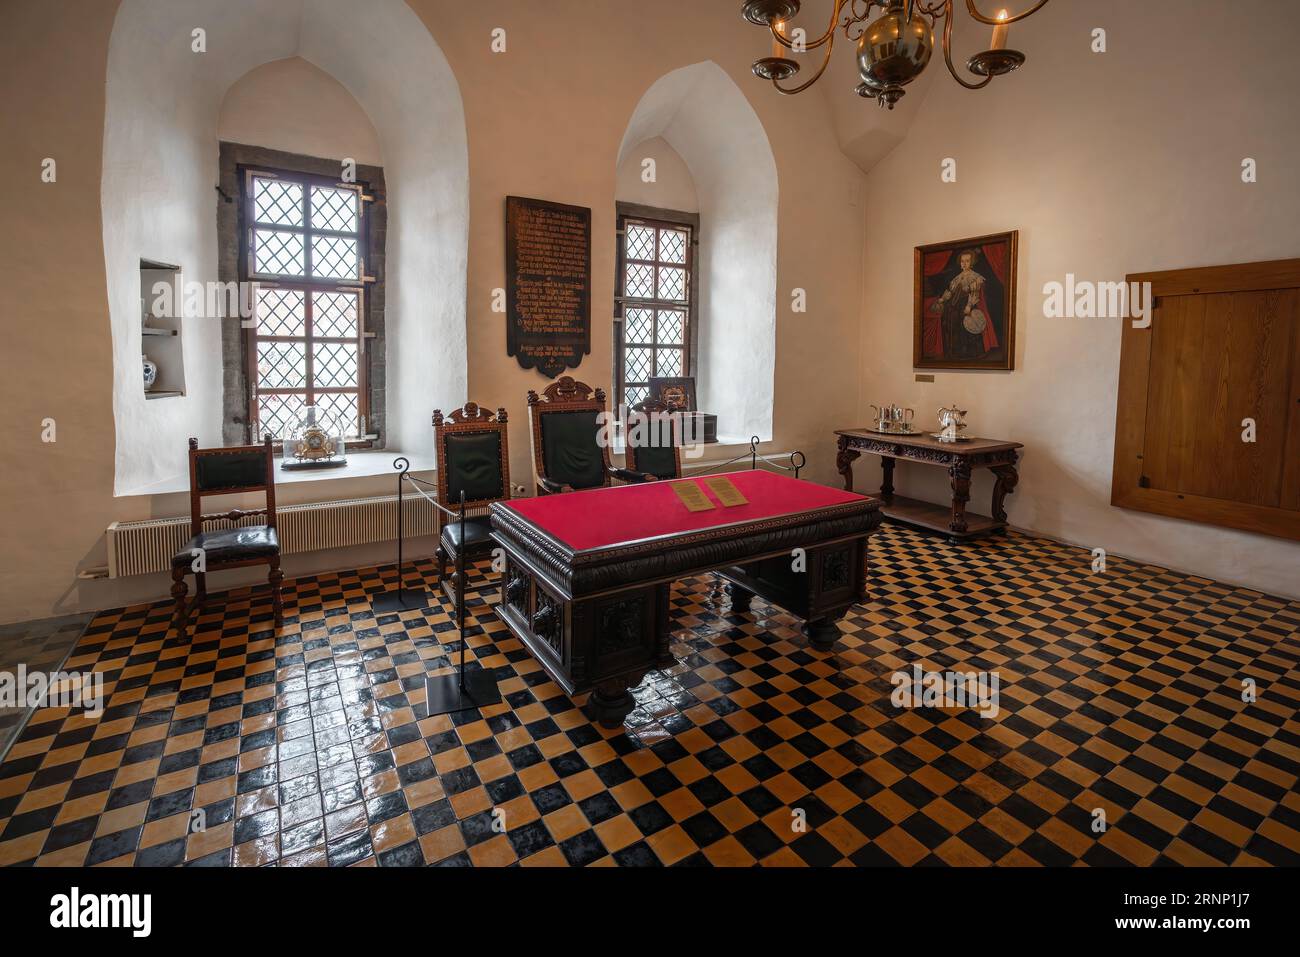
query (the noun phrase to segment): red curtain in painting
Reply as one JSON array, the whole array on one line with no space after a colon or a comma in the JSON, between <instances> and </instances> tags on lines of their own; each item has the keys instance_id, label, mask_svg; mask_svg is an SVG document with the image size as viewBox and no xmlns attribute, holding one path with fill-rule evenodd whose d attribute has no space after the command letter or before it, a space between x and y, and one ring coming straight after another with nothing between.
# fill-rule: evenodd
<instances>
[{"instance_id":1,"label":"red curtain in painting","mask_svg":"<svg viewBox=\"0 0 1300 957\"><path fill-rule=\"evenodd\" d=\"M942 314L932 314L929 307L939 296L922 296L922 355L927 356L940 357L944 355L944 349L942 327ZM923 272L926 279L945 271L952 257L953 250L927 253L923 260Z\"/></svg>"},{"instance_id":2,"label":"red curtain in painting","mask_svg":"<svg viewBox=\"0 0 1300 957\"><path fill-rule=\"evenodd\" d=\"M981 247L981 251L990 269L1003 288L1003 299L1004 309L1008 301L1007 280L1007 264L1008 246L1004 243L998 244L987 244ZM981 294L981 305L988 320L983 333L983 343L986 351L990 352L998 347L999 342L992 315L989 313L985 295Z\"/></svg>"}]
</instances>

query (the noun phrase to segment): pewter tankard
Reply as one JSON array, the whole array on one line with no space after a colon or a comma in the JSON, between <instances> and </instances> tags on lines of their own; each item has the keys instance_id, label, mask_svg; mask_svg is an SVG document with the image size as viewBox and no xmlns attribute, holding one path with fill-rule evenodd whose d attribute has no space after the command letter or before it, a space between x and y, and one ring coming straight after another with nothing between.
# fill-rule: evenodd
<instances>
[{"instance_id":1,"label":"pewter tankard","mask_svg":"<svg viewBox=\"0 0 1300 957\"><path fill-rule=\"evenodd\" d=\"M913 409L893 405L877 406L873 404L869 406L875 411L875 421L877 430L883 432L912 432L910 423L915 414Z\"/></svg>"}]
</instances>

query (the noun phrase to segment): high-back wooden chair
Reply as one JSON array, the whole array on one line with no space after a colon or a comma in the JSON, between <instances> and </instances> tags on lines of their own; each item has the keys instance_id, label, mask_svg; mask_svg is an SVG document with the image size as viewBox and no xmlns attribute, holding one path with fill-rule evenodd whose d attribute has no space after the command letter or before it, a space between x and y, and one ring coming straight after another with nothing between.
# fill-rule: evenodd
<instances>
[{"instance_id":1,"label":"high-back wooden chair","mask_svg":"<svg viewBox=\"0 0 1300 957\"><path fill-rule=\"evenodd\" d=\"M465 498L464 522L444 522L437 551L440 581L445 582L446 564L462 552L467 559L490 553L493 547L488 509L492 502L510 498L507 411L500 407L495 414L471 401L462 408L454 410L447 416L435 409L432 415L436 446L438 499L450 510L459 511L462 491Z\"/></svg>"},{"instance_id":2,"label":"high-back wooden chair","mask_svg":"<svg viewBox=\"0 0 1300 957\"><path fill-rule=\"evenodd\" d=\"M281 591L280 546L276 529L274 462L272 439L269 433L261 445L206 449L199 449L197 439L189 438L189 462L192 538L174 557L172 565L173 584L171 593L176 602L173 623L181 637L188 637L188 620L186 575L192 572L196 575L195 605L201 606L206 598L206 572L267 563L276 626L283 624L283 607ZM202 501L206 496L265 492L265 508L246 510L234 508L224 513L202 514ZM204 532L205 523L220 520L237 521L252 515L266 515L265 523Z\"/></svg>"},{"instance_id":3,"label":"high-back wooden chair","mask_svg":"<svg viewBox=\"0 0 1300 957\"><path fill-rule=\"evenodd\" d=\"M632 407L625 438L626 467L636 472L652 474L659 480L680 478L682 474L680 415L674 414L661 399L648 398Z\"/></svg>"},{"instance_id":4,"label":"high-back wooden chair","mask_svg":"<svg viewBox=\"0 0 1300 957\"><path fill-rule=\"evenodd\" d=\"M538 494L548 494L608 486L615 477L630 484L653 480L654 476L630 469L618 468L611 464L609 442L599 441L603 427L607 439L613 435L612 423L606 421L606 392L563 375L544 389L542 396L530 390L527 397L534 464Z\"/></svg>"}]
</instances>

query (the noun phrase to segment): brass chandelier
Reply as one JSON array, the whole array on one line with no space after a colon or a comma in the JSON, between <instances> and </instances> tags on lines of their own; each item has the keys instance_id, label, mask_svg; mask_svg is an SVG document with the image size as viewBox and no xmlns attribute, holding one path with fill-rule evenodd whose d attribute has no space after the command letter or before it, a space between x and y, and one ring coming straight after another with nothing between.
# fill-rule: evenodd
<instances>
[{"instance_id":1,"label":"brass chandelier","mask_svg":"<svg viewBox=\"0 0 1300 957\"><path fill-rule=\"evenodd\" d=\"M760 78L770 80L779 92L791 96L808 88L822 76L829 62L838 27L849 41L856 42L860 79L856 93L892 110L905 91L905 87L924 71L933 53L935 25L943 20L942 48L946 65L956 81L967 89L982 89L996 76L1011 72L1023 64L1026 55L1005 45L1009 25L1024 19L1041 9L1049 0L1038 0L1027 11L1010 17L1005 10L992 18L978 11L974 0L966 0L967 11L974 20L993 27L990 49L971 56L965 66L979 80L968 80L957 72L950 52L955 0L835 0L829 28L815 40L802 37L788 23L800 11L801 0L743 0L742 15L751 23L770 29L773 54L755 61L752 71ZM804 52L825 47L821 65L810 79L794 88L781 85L800 71L800 63L785 52ZM873 21L868 23L876 6L884 12Z\"/></svg>"}]
</instances>

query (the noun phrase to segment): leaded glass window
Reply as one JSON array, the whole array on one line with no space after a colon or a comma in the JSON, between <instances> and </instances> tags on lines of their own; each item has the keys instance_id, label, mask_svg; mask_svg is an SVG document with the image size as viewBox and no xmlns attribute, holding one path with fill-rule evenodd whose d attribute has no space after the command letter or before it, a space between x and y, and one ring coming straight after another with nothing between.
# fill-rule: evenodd
<instances>
[{"instance_id":1,"label":"leaded glass window","mask_svg":"<svg viewBox=\"0 0 1300 957\"><path fill-rule=\"evenodd\" d=\"M307 405L315 405L322 420L336 421L348 436L362 436L367 408L364 358L365 274L366 240L363 187L302 173L249 169L244 172L244 275L256 284L249 350L254 435L279 435L300 416Z\"/></svg>"},{"instance_id":2,"label":"leaded glass window","mask_svg":"<svg viewBox=\"0 0 1300 957\"><path fill-rule=\"evenodd\" d=\"M691 375L689 352L693 310L691 272L693 265L693 228L688 224L624 216L620 218L620 272L617 291L622 334L616 336L616 403L630 407L647 397L650 377Z\"/></svg>"}]
</instances>

